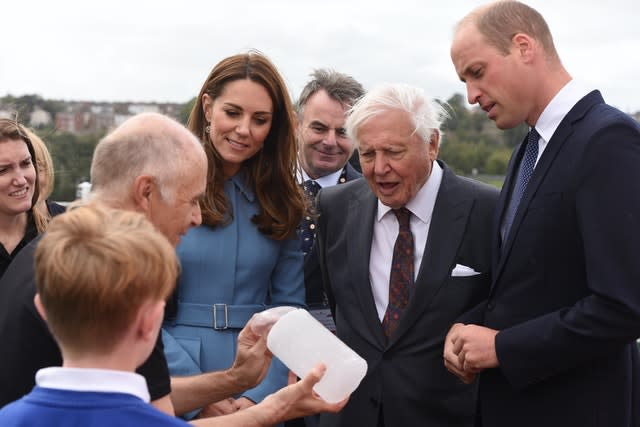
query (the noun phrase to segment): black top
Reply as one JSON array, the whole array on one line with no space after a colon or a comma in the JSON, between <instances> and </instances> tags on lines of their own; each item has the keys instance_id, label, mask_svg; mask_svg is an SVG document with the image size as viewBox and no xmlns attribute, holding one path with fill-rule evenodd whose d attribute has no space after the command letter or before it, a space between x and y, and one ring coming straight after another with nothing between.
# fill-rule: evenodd
<instances>
[{"instance_id":1,"label":"black top","mask_svg":"<svg viewBox=\"0 0 640 427\"><path fill-rule=\"evenodd\" d=\"M48 210L51 216L53 217L60 214L65 212L66 208L66 207L55 202L54 202L47 200L46 202Z\"/></svg>"},{"instance_id":2,"label":"black top","mask_svg":"<svg viewBox=\"0 0 640 427\"><path fill-rule=\"evenodd\" d=\"M37 236L37 230L32 216L29 211L25 233L22 239L15 248L11 254L8 253L4 246L0 243L0 278L2 277L9 266L13 260L20 251L23 248L32 240Z\"/></svg>"},{"instance_id":3,"label":"black top","mask_svg":"<svg viewBox=\"0 0 640 427\"><path fill-rule=\"evenodd\" d=\"M61 366L62 361L60 352L45 323L37 312L33 300L35 293L35 281L33 264L36 245L40 239L39 237L25 247L10 265L0 283L0 407L23 396L31 390L35 383L35 373L42 368L52 366ZM155 400L170 394L170 380L162 342L160 336L149 358L137 371L146 378L151 400Z\"/></svg>"}]
</instances>

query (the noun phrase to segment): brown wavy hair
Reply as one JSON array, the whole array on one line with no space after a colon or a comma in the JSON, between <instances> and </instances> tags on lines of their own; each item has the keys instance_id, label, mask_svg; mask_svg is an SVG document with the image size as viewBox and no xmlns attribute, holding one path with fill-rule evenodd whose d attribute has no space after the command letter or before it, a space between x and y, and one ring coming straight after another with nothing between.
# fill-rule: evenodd
<instances>
[{"instance_id":1,"label":"brown wavy hair","mask_svg":"<svg viewBox=\"0 0 640 427\"><path fill-rule=\"evenodd\" d=\"M305 205L303 194L296 182L297 150L292 103L284 81L275 67L267 57L255 50L223 59L213 68L202 87L189 117L188 127L203 143L208 161L208 171L206 192L200 203L202 212L203 223L213 227L228 223L233 217L224 189L223 160L206 133L205 129L209 124L206 120L202 103L203 97L207 93L213 101L222 94L227 84L237 80L248 79L263 86L268 93L273 104L273 116L271 128L260 151L242 164L247 171L249 183L254 191L260 206L259 212L251 219L260 232L276 240L292 238L303 216Z\"/></svg>"}]
</instances>

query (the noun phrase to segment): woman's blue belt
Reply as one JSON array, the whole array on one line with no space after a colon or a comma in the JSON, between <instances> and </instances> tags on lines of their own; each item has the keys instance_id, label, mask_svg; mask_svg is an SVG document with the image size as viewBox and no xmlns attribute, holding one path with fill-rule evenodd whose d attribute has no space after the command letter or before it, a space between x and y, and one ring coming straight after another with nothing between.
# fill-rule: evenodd
<instances>
[{"instance_id":1,"label":"woman's blue belt","mask_svg":"<svg viewBox=\"0 0 640 427\"><path fill-rule=\"evenodd\" d=\"M169 322L174 325L179 325L211 328L217 330L221 330L233 328L242 329L253 315L268 308L266 304L240 305L229 305L222 303L212 304L205 304L185 303L179 302L175 320Z\"/></svg>"}]
</instances>

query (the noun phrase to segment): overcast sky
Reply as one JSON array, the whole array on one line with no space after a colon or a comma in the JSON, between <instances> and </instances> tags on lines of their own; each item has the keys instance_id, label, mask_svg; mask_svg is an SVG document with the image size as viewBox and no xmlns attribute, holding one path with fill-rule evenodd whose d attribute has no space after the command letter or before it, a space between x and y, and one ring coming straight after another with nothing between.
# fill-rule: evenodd
<instances>
[{"instance_id":1,"label":"overcast sky","mask_svg":"<svg viewBox=\"0 0 640 427\"><path fill-rule=\"evenodd\" d=\"M185 102L197 94L210 69L224 57L253 48L259 49L271 58L281 72L295 99L314 68L329 67L352 75L368 88L383 82L403 82L423 87L429 95L443 99L464 91L450 61L449 50L454 24L473 8L486 2L470 0L314 0L232 0L128 1L8 0L2 3L0 27L3 42L0 57L0 95L38 94L46 98L73 100ZM640 0L530 0L529 4L544 15L552 30L560 56L571 74L591 87L600 89L608 102L627 112L640 111Z\"/></svg>"}]
</instances>

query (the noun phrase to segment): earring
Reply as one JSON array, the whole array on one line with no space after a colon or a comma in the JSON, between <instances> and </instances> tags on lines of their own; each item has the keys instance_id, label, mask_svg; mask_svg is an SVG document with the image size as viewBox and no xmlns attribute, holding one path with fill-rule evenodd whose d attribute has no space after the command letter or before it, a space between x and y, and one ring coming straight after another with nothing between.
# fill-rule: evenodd
<instances>
[{"instance_id":1,"label":"earring","mask_svg":"<svg viewBox=\"0 0 640 427\"><path fill-rule=\"evenodd\" d=\"M212 126L208 125L205 128L205 133L208 134L210 133L211 127Z\"/></svg>"}]
</instances>

